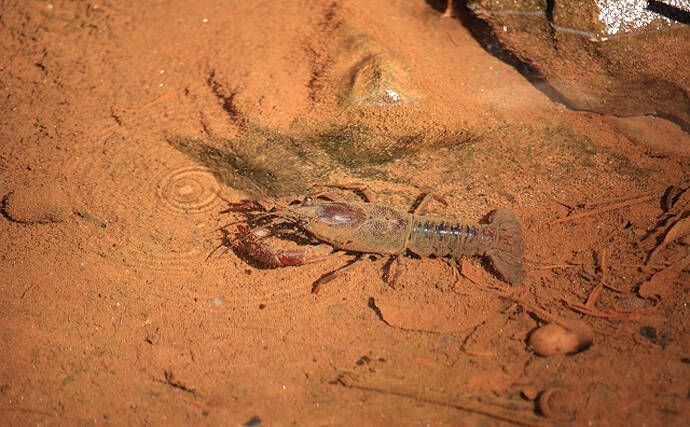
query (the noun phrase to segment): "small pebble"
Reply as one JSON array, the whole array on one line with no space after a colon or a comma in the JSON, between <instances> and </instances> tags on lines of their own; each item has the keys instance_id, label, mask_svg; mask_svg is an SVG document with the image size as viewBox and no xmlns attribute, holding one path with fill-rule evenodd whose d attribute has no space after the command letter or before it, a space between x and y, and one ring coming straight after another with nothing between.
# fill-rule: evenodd
<instances>
[{"instance_id":1,"label":"small pebble","mask_svg":"<svg viewBox=\"0 0 690 427\"><path fill-rule=\"evenodd\" d=\"M244 424L245 427L251 427L259 425L263 422L262 421L260 417L256 415L255 415L251 418L245 423Z\"/></svg>"},{"instance_id":2,"label":"small pebble","mask_svg":"<svg viewBox=\"0 0 690 427\"><path fill-rule=\"evenodd\" d=\"M539 355L547 357L572 353L580 350L582 346L581 337L575 333L555 324L548 324L537 329L530 334L529 341L529 346Z\"/></svg>"},{"instance_id":3,"label":"small pebble","mask_svg":"<svg viewBox=\"0 0 690 427\"><path fill-rule=\"evenodd\" d=\"M521 391L521 395L528 400L533 401L539 396L539 391L535 388L532 386L525 386Z\"/></svg>"},{"instance_id":4,"label":"small pebble","mask_svg":"<svg viewBox=\"0 0 690 427\"><path fill-rule=\"evenodd\" d=\"M5 215L12 221L23 223L43 223L58 222L66 220L73 212L69 198L63 189L54 184L40 183L17 188L3 198L2 209Z\"/></svg>"}]
</instances>

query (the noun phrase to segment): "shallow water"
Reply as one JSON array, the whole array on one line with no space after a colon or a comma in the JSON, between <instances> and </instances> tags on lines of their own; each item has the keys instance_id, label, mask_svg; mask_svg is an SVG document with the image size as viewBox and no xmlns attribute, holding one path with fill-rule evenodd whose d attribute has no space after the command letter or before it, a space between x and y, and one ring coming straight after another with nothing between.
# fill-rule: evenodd
<instances>
[{"instance_id":1,"label":"shallow water","mask_svg":"<svg viewBox=\"0 0 690 427\"><path fill-rule=\"evenodd\" d=\"M576 423L682 424L687 417L687 338L683 302L687 297L688 272L682 268L658 303L629 306L639 286L659 271L687 257L687 247L675 240L659 251L655 264L640 268L676 221L686 214L689 137L676 122L652 116L623 118L569 109L539 79L525 78L525 68L481 44L466 15L447 20L425 2L256 2L244 4L203 0L193 3L85 3L9 2L3 4L0 76L4 93L0 131L1 261L0 418L12 423L76 422L226 424L260 420L266 423L335 424L470 423L491 420L546 421L534 401L536 393L563 386ZM244 198L310 193L313 184L358 183L370 189L379 203L408 211L424 192L439 194L448 204L431 203L424 213L477 222L498 207L510 208L520 218L527 243L525 284L512 286L500 281L482 258L471 257L455 262L404 256L392 284L384 281L386 259L366 259L312 294L312 283L354 258L342 252L320 263L274 269L247 262L246 257L222 245L220 227L244 217L220 212ZM533 304L561 319L582 319L594 329L594 346L574 356L536 357L526 344L527 335L540 325ZM37 187L60 189L75 213L62 222L18 223L7 197L24 191L25 209L43 209L31 197ZM391 104L345 102L359 76L373 92L401 79ZM563 303L583 304L601 281L606 284L588 315ZM671 185L679 186L670 206L661 203ZM332 189L334 196L357 201L351 192ZM530 302L529 306L504 297L509 293ZM579 219L554 222L584 212Z\"/></svg>"}]
</instances>

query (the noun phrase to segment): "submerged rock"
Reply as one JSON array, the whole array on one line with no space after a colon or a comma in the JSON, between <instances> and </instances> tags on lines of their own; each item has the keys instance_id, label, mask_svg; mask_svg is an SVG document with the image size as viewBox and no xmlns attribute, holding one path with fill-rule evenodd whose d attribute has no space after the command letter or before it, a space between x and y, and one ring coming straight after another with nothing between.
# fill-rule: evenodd
<instances>
[{"instance_id":1,"label":"submerged rock","mask_svg":"<svg viewBox=\"0 0 690 427\"><path fill-rule=\"evenodd\" d=\"M466 5L477 15L488 22L499 41L523 61L532 64L545 79L573 108L623 116L652 114L675 119L687 127L690 122L690 68L687 61L687 53L690 49L690 29L682 22L690 10L690 0L669 0L666 7L652 7L644 0L593 0L548 2L544 0L470 0Z\"/></svg>"},{"instance_id":2,"label":"submerged rock","mask_svg":"<svg viewBox=\"0 0 690 427\"><path fill-rule=\"evenodd\" d=\"M19 187L4 197L3 202L3 213L12 221L24 223L45 223L65 221L73 212L68 196L60 187L45 183L31 184L27 186Z\"/></svg>"},{"instance_id":3,"label":"submerged rock","mask_svg":"<svg viewBox=\"0 0 690 427\"><path fill-rule=\"evenodd\" d=\"M397 106L402 107L412 105L415 100L420 98L420 91L412 82L409 75L409 66L369 36L355 33L348 33L344 29L345 35L338 49L338 53L332 66L325 69L324 79L332 81L341 88L340 98L343 106L353 108L360 106Z\"/></svg>"},{"instance_id":4,"label":"submerged rock","mask_svg":"<svg viewBox=\"0 0 690 427\"><path fill-rule=\"evenodd\" d=\"M353 76L351 85L344 98L345 104L358 105L372 105L377 106L401 104L408 104L412 102L405 85L410 80L403 66L386 54L376 54L366 58L359 64L353 68Z\"/></svg>"}]
</instances>

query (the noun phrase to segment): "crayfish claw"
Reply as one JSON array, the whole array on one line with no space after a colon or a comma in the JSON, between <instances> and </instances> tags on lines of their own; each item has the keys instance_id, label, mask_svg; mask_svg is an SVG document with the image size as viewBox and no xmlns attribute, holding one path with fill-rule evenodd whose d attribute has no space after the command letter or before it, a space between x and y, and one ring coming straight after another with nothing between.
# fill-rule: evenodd
<instances>
[{"instance_id":1,"label":"crayfish claw","mask_svg":"<svg viewBox=\"0 0 690 427\"><path fill-rule=\"evenodd\" d=\"M299 265L322 261L333 251L332 247L326 244L320 244L316 246L302 246L292 249L276 247L265 239L272 234L267 228L260 228L250 231L244 226L238 225L238 230L241 236L238 240L240 242L238 246L246 253L258 261L269 266L276 267Z\"/></svg>"}]
</instances>

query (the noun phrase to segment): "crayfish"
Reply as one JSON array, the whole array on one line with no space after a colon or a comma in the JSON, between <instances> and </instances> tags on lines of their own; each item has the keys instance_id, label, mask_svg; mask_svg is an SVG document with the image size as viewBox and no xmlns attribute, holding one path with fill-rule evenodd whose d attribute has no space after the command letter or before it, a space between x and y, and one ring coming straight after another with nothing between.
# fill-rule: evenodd
<instances>
[{"instance_id":1,"label":"crayfish","mask_svg":"<svg viewBox=\"0 0 690 427\"><path fill-rule=\"evenodd\" d=\"M248 210L260 212L258 218L268 218L274 227L277 223L290 225L321 243L314 246L302 246L292 249L278 248L265 239L273 234L272 227L257 227L253 229L241 224L237 227L239 234L237 247L251 257L269 266L278 267L305 264L322 260L336 250L365 254L385 254L398 257L408 251L421 257L448 257L457 258L464 255L488 257L496 272L508 282L520 283L525 277L522 256L524 249L524 241L521 226L512 212L507 209L498 209L493 212L486 224L463 222L454 218L444 218L416 214L420 209L427 204L431 195L427 195L412 213L374 203L373 196L363 187L330 185L334 187L359 191L367 203L345 202L326 193L320 193L280 206L251 201L232 205L226 212Z\"/></svg>"}]
</instances>

